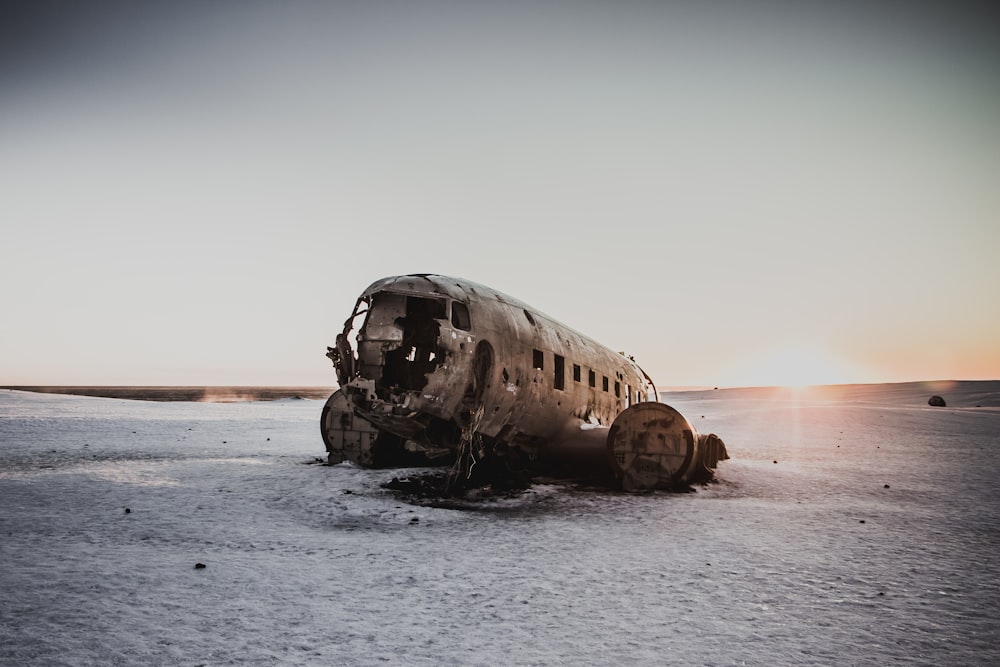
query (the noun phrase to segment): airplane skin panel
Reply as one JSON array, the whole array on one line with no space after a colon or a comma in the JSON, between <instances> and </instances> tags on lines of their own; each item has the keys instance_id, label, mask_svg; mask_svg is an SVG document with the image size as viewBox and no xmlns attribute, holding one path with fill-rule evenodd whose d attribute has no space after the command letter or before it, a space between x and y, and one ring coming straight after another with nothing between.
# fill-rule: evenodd
<instances>
[{"instance_id":1,"label":"airplane skin panel","mask_svg":"<svg viewBox=\"0 0 1000 667\"><path fill-rule=\"evenodd\" d=\"M432 274L416 274L379 279L364 291L327 356L333 361L341 386L324 408L321 429L331 463L347 460L366 466L422 465L451 460L459 471L490 468L531 472L564 471L611 479L626 489L670 488L708 477L718 461L727 458L722 441L716 436L700 455L698 434L690 427L691 451L683 468L661 451L654 466L642 446L644 428L650 432L647 438L666 438L667 431L643 424L650 414L663 421L664 414L637 407L658 401L653 382L631 357L617 353L520 301L472 281ZM615 430L616 418L629 410L633 416Z\"/></svg>"}]
</instances>

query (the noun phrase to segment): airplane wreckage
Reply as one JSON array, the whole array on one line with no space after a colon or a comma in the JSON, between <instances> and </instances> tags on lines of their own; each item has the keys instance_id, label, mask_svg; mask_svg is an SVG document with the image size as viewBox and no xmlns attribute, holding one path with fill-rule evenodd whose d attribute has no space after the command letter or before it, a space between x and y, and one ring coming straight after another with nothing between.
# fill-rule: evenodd
<instances>
[{"instance_id":1,"label":"airplane wreckage","mask_svg":"<svg viewBox=\"0 0 1000 667\"><path fill-rule=\"evenodd\" d=\"M719 461L729 458L723 441L714 434L702 435L679 412L658 400L653 381L631 358L611 350L516 299L471 281L432 274L416 274L378 279L363 292L329 352L341 387L327 400L321 415L321 431L331 465L347 460L364 467L453 465L447 483L454 489L490 484L496 487L526 485L531 474L583 477L628 490L679 489L710 480Z\"/></svg>"}]
</instances>

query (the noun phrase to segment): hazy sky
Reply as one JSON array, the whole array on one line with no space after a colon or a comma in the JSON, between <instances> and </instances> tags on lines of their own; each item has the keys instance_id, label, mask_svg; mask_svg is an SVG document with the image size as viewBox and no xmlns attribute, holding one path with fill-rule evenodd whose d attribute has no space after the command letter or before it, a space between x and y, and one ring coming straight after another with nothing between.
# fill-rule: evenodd
<instances>
[{"instance_id":1,"label":"hazy sky","mask_svg":"<svg viewBox=\"0 0 1000 667\"><path fill-rule=\"evenodd\" d=\"M969 3L771 2L42 2L0 9L0 281L3 297L0 384L334 384L335 374L324 354L364 287L382 276L423 271L462 276L504 291L616 349L629 351L661 386L1000 378L1000 25L988 10Z\"/></svg>"}]
</instances>

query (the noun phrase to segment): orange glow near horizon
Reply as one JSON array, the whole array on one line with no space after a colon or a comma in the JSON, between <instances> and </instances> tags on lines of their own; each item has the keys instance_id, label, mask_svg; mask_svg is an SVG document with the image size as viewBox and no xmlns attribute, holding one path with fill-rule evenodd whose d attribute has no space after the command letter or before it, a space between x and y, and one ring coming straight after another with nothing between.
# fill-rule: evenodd
<instances>
[{"instance_id":1,"label":"orange glow near horizon","mask_svg":"<svg viewBox=\"0 0 1000 667\"><path fill-rule=\"evenodd\" d=\"M735 373L738 386L768 386L801 387L821 385L850 383L858 377L857 369L853 368L851 364L839 360L833 355L817 347L806 345L799 345L772 350L749 362Z\"/></svg>"}]
</instances>

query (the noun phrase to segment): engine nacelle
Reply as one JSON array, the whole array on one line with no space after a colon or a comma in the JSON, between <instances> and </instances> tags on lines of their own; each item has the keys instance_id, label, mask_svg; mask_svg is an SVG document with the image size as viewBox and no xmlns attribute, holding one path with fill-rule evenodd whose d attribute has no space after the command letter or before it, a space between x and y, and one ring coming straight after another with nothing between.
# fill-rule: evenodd
<instances>
[{"instance_id":1,"label":"engine nacelle","mask_svg":"<svg viewBox=\"0 0 1000 667\"><path fill-rule=\"evenodd\" d=\"M643 402L626 409L616 419L608 432L607 447L615 477L620 488L630 491L677 488L710 479L718 462L729 458L722 440L714 434L700 435L685 417L669 405L653 402Z\"/></svg>"}]
</instances>

